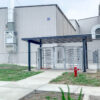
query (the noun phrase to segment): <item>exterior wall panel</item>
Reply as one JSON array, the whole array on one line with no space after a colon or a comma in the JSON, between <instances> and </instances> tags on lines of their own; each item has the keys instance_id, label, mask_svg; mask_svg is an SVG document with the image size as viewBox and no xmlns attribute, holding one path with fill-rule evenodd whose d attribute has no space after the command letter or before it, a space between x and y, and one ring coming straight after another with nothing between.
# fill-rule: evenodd
<instances>
[{"instance_id":1,"label":"exterior wall panel","mask_svg":"<svg viewBox=\"0 0 100 100\"><path fill-rule=\"evenodd\" d=\"M70 22L69 22L67 18L65 18L65 17L59 9L57 7L56 12L56 17L57 31L57 35L73 35L74 34L75 36L76 32L74 28Z\"/></svg>"},{"instance_id":2,"label":"exterior wall panel","mask_svg":"<svg viewBox=\"0 0 100 100\"><path fill-rule=\"evenodd\" d=\"M5 43L4 38L4 33L6 28L7 20L7 8L1 8L0 11L0 63L4 63L8 62L8 59L7 59L9 55L7 53L5 49L5 46L4 41Z\"/></svg>"},{"instance_id":3,"label":"exterior wall panel","mask_svg":"<svg viewBox=\"0 0 100 100\"><path fill-rule=\"evenodd\" d=\"M70 20L71 24L73 25L76 30L76 33L79 34L80 34L80 27L77 21L75 20Z\"/></svg>"},{"instance_id":4,"label":"exterior wall panel","mask_svg":"<svg viewBox=\"0 0 100 100\"><path fill-rule=\"evenodd\" d=\"M80 26L80 33L83 34L87 34L91 33L91 30L95 25L100 24L100 17L92 17L94 18L90 18L78 20L78 22Z\"/></svg>"},{"instance_id":5,"label":"exterior wall panel","mask_svg":"<svg viewBox=\"0 0 100 100\"><path fill-rule=\"evenodd\" d=\"M0 46L0 59L0 63L7 63L27 65L28 49L27 42L21 40L22 38L29 37L29 38L36 37L51 36L55 36L56 34L56 6L40 6L34 7L34 6L32 7L19 7L15 8L15 19L14 17L15 23L15 30L17 33L17 53L13 54L8 54L4 45L4 33L6 29L7 19L7 14L8 10L6 9L0 9ZM33 65L36 59L36 52L38 47L39 49L39 46L34 44L31 44L31 52L32 54L31 61Z\"/></svg>"},{"instance_id":6,"label":"exterior wall panel","mask_svg":"<svg viewBox=\"0 0 100 100\"><path fill-rule=\"evenodd\" d=\"M56 7L54 6L42 6L40 7L29 7L19 8L15 8L16 16L16 30L18 34L18 50L19 54L18 55L19 63L21 64L25 64L29 63L27 61L27 42L21 40L21 38L36 37L52 36L55 36L56 34L56 17L55 17L56 15L55 10L56 12ZM34 63L36 59L36 52L39 47L38 45L32 44L31 45L31 51L32 55L31 59L31 63Z\"/></svg>"}]
</instances>

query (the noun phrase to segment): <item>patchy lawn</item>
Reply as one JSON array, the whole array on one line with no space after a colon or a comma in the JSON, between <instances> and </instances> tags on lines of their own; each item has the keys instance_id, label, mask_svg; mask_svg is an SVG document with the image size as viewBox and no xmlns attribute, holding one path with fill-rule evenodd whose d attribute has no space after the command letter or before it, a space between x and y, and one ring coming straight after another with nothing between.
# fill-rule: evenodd
<instances>
[{"instance_id":1,"label":"patchy lawn","mask_svg":"<svg viewBox=\"0 0 100 100\"><path fill-rule=\"evenodd\" d=\"M70 73L66 72L64 73L60 76L55 79L53 79L50 83L64 84L70 84L79 85L92 86L100 86L100 72L92 74L86 73L78 73L78 77L74 77L74 73Z\"/></svg>"},{"instance_id":2,"label":"patchy lawn","mask_svg":"<svg viewBox=\"0 0 100 100\"><path fill-rule=\"evenodd\" d=\"M8 64L0 64L0 81L15 81L27 78L28 77L41 73L41 71L29 71L31 72L27 71L27 66L23 66Z\"/></svg>"}]
</instances>

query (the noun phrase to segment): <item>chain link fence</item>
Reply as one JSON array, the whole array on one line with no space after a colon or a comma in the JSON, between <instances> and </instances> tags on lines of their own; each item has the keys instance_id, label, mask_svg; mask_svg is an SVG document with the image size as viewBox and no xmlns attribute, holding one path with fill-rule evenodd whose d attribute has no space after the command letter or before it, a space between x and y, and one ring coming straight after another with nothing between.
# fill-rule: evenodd
<instances>
[{"instance_id":1,"label":"chain link fence","mask_svg":"<svg viewBox=\"0 0 100 100\"><path fill-rule=\"evenodd\" d=\"M100 68L100 50L98 49L93 51L92 50L88 50L88 68L91 70L98 70L99 72Z\"/></svg>"},{"instance_id":2,"label":"chain link fence","mask_svg":"<svg viewBox=\"0 0 100 100\"><path fill-rule=\"evenodd\" d=\"M27 66L28 64L28 52L18 52L16 53L0 53L0 64L14 64ZM37 52L31 52L31 62L32 66L36 67L37 65Z\"/></svg>"},{"instance_id":3,"label":"chain link fence","mask_svg":"<svg viewBox=\"0 0 100 100\"><path fill-rule=\"evenodd\" d=\"M64 68L69 69L73 69L74 66L76 66L80 69L82 69L83 58L82 49L83 51L82 47L55 47L56 48L52 47L54 48L43 48L42 57L43 67L54 68L54 67L59 68L61 66L64 70ZM12 64L23 65L27 66L28 64L28 52L16 52L18 53L13 54L15 53L0 53L0 64ZM96 50L92 51L93 50L88 50L88 69L91 70L95 70L100 71L100 49ZM31 54L31 65L35 67L39 66L38 65L38 52L36 52L32 51Z\"/></svg>"},{"instance_id":4,"label":"chain link fence","mask_svg":"<svg viewBox=\"0 0 100 100\"><path fill-rule=\"evenodd\" d=\"M52 47L44 48L46 47L42 48L42 68L46 68L59 69L74 69L75 65L76 66L80 69L82 69L82 55L83 57L82 52L82 47L80 46L65 46L67 47L63 46L55 46L57 47Z\"/></svg>"}]
</instances>

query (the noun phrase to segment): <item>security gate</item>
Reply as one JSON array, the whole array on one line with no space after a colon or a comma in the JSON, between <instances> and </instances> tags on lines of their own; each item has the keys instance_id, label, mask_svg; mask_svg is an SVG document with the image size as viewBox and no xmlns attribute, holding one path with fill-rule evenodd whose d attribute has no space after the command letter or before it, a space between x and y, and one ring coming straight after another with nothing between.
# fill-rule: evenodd
<instances>
[{"instance_id":1,"label":"security gate","mask_svg":"<svg viewBox=\"0 0 100 100\"><path fill-rule=\"evenodd\" d=\"M83 50L81 46L58 46L54 47L43 47L42 50L42 68L46 69L50 68L48 69L72 69L76 66L80 69L82 69L83 61L83 54L82 50Z\"/></svg>"},{"instance_id":2,"label":"security gate","mask_svg":"<svg viewBox=\"0 0 100 100\"><path fill-rule=\"evenodd\" d=\"M63 47L54 47L54 65L55 67L53 68L58 69L65 69L66 68L65 63L66 63L65 60L65 48Z\"/></svg>"},{"instance_id":3,"label":"security gate","mask_svg":"<svg viewBox=\"0 0 100 100\"><path fill-rule=\"evenodd\" d=\"M46 69L51 68L53 68L53 48L48 47L46 48L42 48L42 68Z\"/></svg>"},{"instance_id":4,"label":"security gate","mask_svg":"<svg viewBox=\"0 0 100 100\"><path fill-rule=\"evenodd\" d=\"M82 47L81 46L77 47L73 47L69 46L70 47L65 47L66 54L65 52L66 56L66 63L67 69L72 69L76 66L80 69L82 69L83 62L83 58Z\"/></svg>"}]
</instances>

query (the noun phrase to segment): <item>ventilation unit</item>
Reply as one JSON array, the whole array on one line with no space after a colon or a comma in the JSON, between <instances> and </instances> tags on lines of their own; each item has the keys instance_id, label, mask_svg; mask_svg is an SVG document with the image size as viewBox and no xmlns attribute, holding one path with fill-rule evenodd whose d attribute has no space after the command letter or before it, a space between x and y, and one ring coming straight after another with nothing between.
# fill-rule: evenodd
<instances>
[{"instance_id":1,"label":"ventilation unit","mask_svg":"<svg viewBox=\"0 0 100 100\"><path fill-rule=\"evenodd\" d=\"M17 33L16 35L14 24L15 24L14 21L14 0L9 0L8 13L8 22L6 26L7 30L6 28L5 35L5 46L8 53L16 53L17 47Z\"/></svg>"},{"instance_id":2,"label":"ventilation unit","mask_svg":"<svg viewBox=\"0 0 100 100\"><path fill-rule=\"evenodd\" d=\"M17 48L17 38L15 37L17 37L15 32L13 31L6 31L5 34L5 43L6 49L8 52L9 53L16 53L17 49L16 46Z\"/></svg>"}]
</instances>

